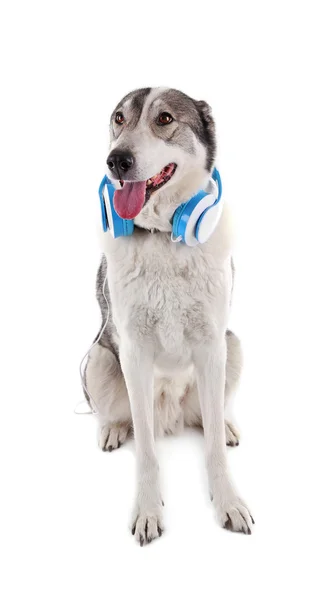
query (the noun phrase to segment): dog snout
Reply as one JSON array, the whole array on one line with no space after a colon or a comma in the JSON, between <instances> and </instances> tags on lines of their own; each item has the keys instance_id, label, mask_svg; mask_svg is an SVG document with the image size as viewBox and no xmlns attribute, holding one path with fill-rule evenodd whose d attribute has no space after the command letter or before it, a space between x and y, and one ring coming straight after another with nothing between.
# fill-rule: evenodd
<instances>
[{"instance_id":1,"label":"dog snout","mask_svg":"<svg viewBox=\"0 0 331 600\"><path fill-rule=\"evenodd\" d=\"M112 174L116 175L120 179L131 169L134 163L134 157L129 151L125 150L113 150L109 155L107 159L107 164Z\"/></svg>"}]
</instances>

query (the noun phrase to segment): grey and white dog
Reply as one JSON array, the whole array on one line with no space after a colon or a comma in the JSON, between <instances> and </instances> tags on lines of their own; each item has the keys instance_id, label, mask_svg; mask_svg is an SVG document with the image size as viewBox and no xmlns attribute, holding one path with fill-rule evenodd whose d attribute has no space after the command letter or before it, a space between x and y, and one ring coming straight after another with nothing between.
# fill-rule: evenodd
<instances>
[{"instance_id":1,"label":"grey and white dog","mask_svg":"<svg viewBox=\"0 0 331 600\"><path fill-rule=\"evenodd\" d=\"M238 433L228 418L229 401L238 384L242 361L240 341L227 329L233 283L230 218L226 204L216 230L206 243L192 247L171 241L172 219L175 209L207 184L214 164L216 149L215 128L210 108L205 102L195 100L176 90L165 88L147 88L128 93L112 113L110 153L107 160L108 174L117 189L114 199L115 208L121 217L134 220L136 226L132 236L113 239L109 233L102 234L103 256L97 279L97 293L104 325L107 314L107 306L102 291L106 276L105 292L110 306L110 316L105 330L90 352L85 374L85 384L97 410L100 427L100 447L107 452L118 448L133 430L135 440L138 472L137 493L131 529L141 546L160 536L163 530L163 504L159 481L159 468L155 450L155 436L179 431L183 426L203 426L210 491L219 523L228 529L250 534L253 522L250 512L233 485L227 466L226 445L238 445Z\"/></svg>"}]
</instances>

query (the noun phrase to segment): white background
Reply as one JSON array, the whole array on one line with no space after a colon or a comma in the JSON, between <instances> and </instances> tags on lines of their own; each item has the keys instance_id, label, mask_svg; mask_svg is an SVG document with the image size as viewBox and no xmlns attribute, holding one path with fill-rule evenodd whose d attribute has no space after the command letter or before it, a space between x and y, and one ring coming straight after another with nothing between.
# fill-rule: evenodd
<instances>
[{"instance_id":1,"label":"white background","mask_svg":"<svg viewBox=\"0 0 331 600\"><path fill-rule=\"evenodd\" d=\"M1 7L1 126L1 333L2 459L1 492L2 598L10 599L171 598L330 598L330 365L330 137L330 22L328 1L187 2L11 1ZM212 105L217 123L219 146L218 164L223 178L224 197L232 204L237 234L236 259L237 277L231 327L242 337L247 362L235 408L242 435L240 447L229 451L229 461L239 488L257 520L253 535L247 538L218 528L208 497L201 435L193 431L158 442L165 502L166 534L148 548L137 547L127 528L134 492L134 447L132 442L110 455L97 450L95 418L72 414L82 395L78 373L79 362L99 328L99 312L94 296L94 280L100 254L96 234L99 217L97 187L104 173L110 112L122 95L138 86L173 86Z\"/></svg>"}]
</instances>

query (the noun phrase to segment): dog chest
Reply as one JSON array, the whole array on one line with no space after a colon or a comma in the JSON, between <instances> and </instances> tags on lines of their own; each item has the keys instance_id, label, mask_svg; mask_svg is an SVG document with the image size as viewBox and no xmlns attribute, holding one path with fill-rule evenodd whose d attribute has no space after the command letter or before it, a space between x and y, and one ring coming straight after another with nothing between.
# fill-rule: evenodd
<instances>
[{"instance_id":1,"label":"dog chest","mask_svg":"<svg viewBox=\"0 0 331 600\"><path fill-rule=\"evenodd\" d=\"M121 244L119 251L108 256L108 277L111 295L114 322L120 335L129 332L130 336L139 338L146 336L153 339L154 344L159 346L160 350L179 355L185 354L185 346L191 347L193 343L212 337L220 327L228 299L229 278L227 265L222 263L204 249L180 247L165 241L165 236L151 235L147 244L137 243Z\"/></svg>"}]
</instances>

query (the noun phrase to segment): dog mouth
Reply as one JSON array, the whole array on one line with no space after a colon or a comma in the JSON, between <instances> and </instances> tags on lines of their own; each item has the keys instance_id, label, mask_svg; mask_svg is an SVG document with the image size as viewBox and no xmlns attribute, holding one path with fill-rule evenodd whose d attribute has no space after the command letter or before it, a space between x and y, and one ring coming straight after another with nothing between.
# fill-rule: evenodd
<instances>
[{"instance_id":1,"label":"dog mouth","mask_svg":"<svg viewBox=\"0 0 331 600\"><path fill-rule=\"evenodd\" d=\"M175 163L170 163L157 174L145 181L126 181L120 180L121 189L115 191L114 196L114 207L117 214L124 219L132 219L136 217L142 209L144 205L149 199L153 193L165 185L173 176L176 170L177 166Z\"/></svg>"},{"instance_id":2,"label":"dog mouth","mask_svg":"<svg viewBox=\"0 0 331 600\"><path fill-rule=\"evenodd\" d=\"M165 167L156 175L146 181L146 200L148 200L152 193L159 189L169 181L175 173L177 165L174 163L170 163Z\"/></svg>"}]
</instances>

